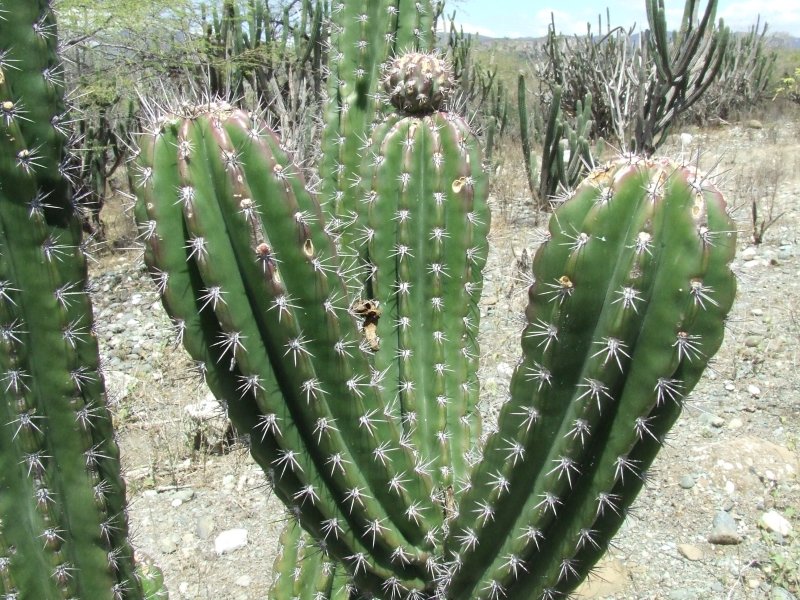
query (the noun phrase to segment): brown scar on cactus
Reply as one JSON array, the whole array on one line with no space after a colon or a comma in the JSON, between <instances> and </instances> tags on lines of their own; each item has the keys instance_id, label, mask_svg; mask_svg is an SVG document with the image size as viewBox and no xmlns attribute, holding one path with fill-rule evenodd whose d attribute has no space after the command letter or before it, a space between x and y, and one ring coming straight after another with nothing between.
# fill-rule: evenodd
<instances>
[{"instance_id":1,"label":"brown scar on cactus","mask_svg":"<svg viewBox=\"0 0 800 600\"><path fill-rule=\"evenodd\" d=\"M381 315L381 311L378 300L358 300L352 307L352 313L362 319L362 333L368 346L373 352L377 352L380 348L380 339L377 334L378 323Z\"/></svg>"}]
</instances>

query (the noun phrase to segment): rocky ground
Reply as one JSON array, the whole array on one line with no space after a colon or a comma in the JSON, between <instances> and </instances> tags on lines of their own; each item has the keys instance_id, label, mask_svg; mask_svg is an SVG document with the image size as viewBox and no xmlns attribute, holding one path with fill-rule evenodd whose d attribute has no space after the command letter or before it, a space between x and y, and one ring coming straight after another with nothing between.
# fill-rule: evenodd
<instances>
[{"instance_id":1,"label":"rocky ground","mask_svg":"<svg viewBox=\"0 0 800 600\"><path fill-rule=\"evenodd\" d=\"M713 131L696 131L689 152L700 149L702 165L718 173L733 205L740 230L740 249L734 265L741 287L723 348L691 397L688 408L655 465L652 481L636 502L635 515L628 519L594 581L581 590L584 598L647 599L756 599L789 600L797 597L800 574L800 380L797 338L800 328L800 248L798 239L800 183L800 125L795 115L789 122L733 124ZM195 450L187 431L185 406L209 399L182 350L174 347L168 321L134 252L119 252L101 257L93 272L98 329L128 479L135 544L163 567L173 599L252 600L266 598L278 536L284 520L282 506L269 494L264 477L240 444L219 455ZM482 378L487 407L506 390L518 348L507 340L518 338L525 288L517 273L517 261L537 247L536 215L507 195L512 186L498 185L482 322ZM763 215L782 216L764 232L763 244L753 245L751 202L755 198Z\"/></svg>"}]
</instances>

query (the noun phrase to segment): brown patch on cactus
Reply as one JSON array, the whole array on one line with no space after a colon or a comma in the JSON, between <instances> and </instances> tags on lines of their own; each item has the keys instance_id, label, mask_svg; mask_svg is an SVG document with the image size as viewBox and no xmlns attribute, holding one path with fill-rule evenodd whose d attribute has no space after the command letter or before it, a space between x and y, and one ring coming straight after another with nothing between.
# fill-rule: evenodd
<instances>
[{"instance_id":1,"label":"brown patch on cactus","mask_svg":"<svg viewBox=\"0 0 800 600\"><path fill-rule=\"evenodd\" d=\"M311 239L306 239L303 246L303 251L307 257L311 258L314 254L314 247L313 243Z\"/></svg>"},{"instance_id":2,"label":"brown patch on cactus","mask_svg":"<svg viewBox=\"0 0 800 600\"><path fill-rule=\"evenodd\" d=\"M380 343L377 333L377 326L381 313L378 301L374 300L358 300L352 307L352 313L363 319L362 324L362 331L365 340L372 351L379 351Z\"/></svg>"},{"instance_id":3,"label":"brown patch on cactus","mask_svg":"<svg viewBox=\"0 0 800 600\"><path fill-rule=\"evenodd\" d=\"M467 177L461 177L453 181L452 186L452 191L457 194L463 189L467 182Z\"/></svg>"}]
</instances>

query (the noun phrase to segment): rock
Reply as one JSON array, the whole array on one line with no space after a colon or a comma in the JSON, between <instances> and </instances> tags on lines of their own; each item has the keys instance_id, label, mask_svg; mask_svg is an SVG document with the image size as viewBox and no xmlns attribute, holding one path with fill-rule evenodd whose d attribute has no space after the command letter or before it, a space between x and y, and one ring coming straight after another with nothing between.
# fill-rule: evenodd
<instances>
[{"instance_id":1,"label":"rock","mask_svg":"<svg viewBox=\"0 0 800 600\"><path fill-rule=\"evenodd\" d=\"M252 582L251 576L247 575L242 575L235 580L235 585L242 587L249 587Z\"/></svg>"},{"instance_id":2,"label":"rock","mask_svg":"<svg viewBox=\"0 0 800 600\"><path fill-rule=\"evenodd\" d=\"M695 600L697 597L696 593L693 590L682 588L678 589L674 589L670 591L667 597L670 600Z\"/></svg>"},{"instance_id":3,"label":"rock","mask_svg":"<svg viewBox=\"0 0 800 600\"><path fill-rule=\"evenodd\" d=\"M763 129L763 125L762 122L756 119L751 119L746 122L746 127L750 129L754 129L758 130Z\"/></svg>"},{"instance_id":4,"label":"rock","mask_svg":"<svg viewBox=\"0 0 800 600\"><path fill-rule=\"evenodd\" d=\"M213 532L214 528L214 521L212 517L208 515L203 515L198 518L196 524L196 533L199 538L204 540L209 538Z\"/></svg>"},{"instance_id":5,"label":"rock","mask_svg":"<svg viewBox=\"0 0 800 600\"><path fill-rule=\"evenodd\" d=\"M173 536L166 536L161 539L159 545L161 551L165 554L169 554L173 553L178 549L179 541Z\"/></svg>"},{"instance_id":6,"label":"rock","mask_svg":"<svg viewBox=\"0 0 800 600\"><path fill-rule=\"evenodd\" d=\"M797 600L795 595L783 588L779 586L773 586L770 591L769 600Z\"/></svg>"},{"instance_id":7,"label":"rock","mask_svg":"<svg viewBox=\"0 0 800 600\"><path fill-rule=\"evenodd\" d=\"M751 261L755 259L757 255L757 251L754 247L750 246L741 252L740 258L745 261Z\"/></svg>"},{"instance_id":8,"label":"rock","mask_svg":"<svg viewBox=\"0 0 800 600\"><path fill-rule=\"evenodd\" d=\"M194 497L195 493L193 489L188 488L186 489L177 490L173 495L175 500L181 500L182 502L186 502L190 500Z\"/></svg>"},{"instance_id":9,"label":"rock","mask_svg":"<svg viewBox=\"0 0 800 600\"><path fill-rule=\"evenodd\" d=\"M506 363L501 362L497 365L496 369L498 374L502 377L511 378L514 372L514 367Z\"/></svg>"},{"instance_id":10,"label":"rock","mask_svg":"<svg viewBox=\"0 0 800 600\"><path fill-rule=\"evenodd\" d=\"M720 545L735 545L741 543L742 539L738 532L736 522L730 514L724 511L719 511L715 516L712 525L712 529L707 538L709 543Z\"/></svg>"},{"instance_id":11,"label":"rock","mask_svg":"<svg viewBox=\"0 0 800 600\"><path fill-rule=\"evenodd\" d=\"M789 535L792 531L792 526L788 520L784 518L781 514L774 510L770 510L762 515L758 522L759 526L769 531L777 533L783 536Z\"/></svg>"},{"instance_id":12,"label":"rock","mask_svg":"<svg viewBox=\"0 0 800 600\"><path fill-rule=\"evenodd\" d=\"M183 428L189 445L195 450L203 450L213 453L221 453L233 441L233 428L225 410L220 403L209 394L204 401L187 405L184 409L184 424Z\"/></svg>"},{"instance_id":13,"label":"rock","mask_svg":"<svg viewBox=\"0 0 800 600\"><path fill-rule=\"evenodd\" d=\"M217 555L222 555L242 548L246 546L248 542L246 529L237 528L224 531L219 534L215 539L214 544Z\"/></svg>"},{"instance_id":14,"label":"rock","mask_svg":"<svg viewBox=\"0 0 800 600\"><path fill-rule=\"evenodd\" d=\"M682 476L679 482L679 486L684 489L691 489L695 484L695 480L693 476L687 474L687 475Z\"/></svg>"},{"instance_id":15,"label":"rock","mask_svg":"<svg viewBox=\"0 0 800 600\"><path fill-rule=\"evenodd\" d=\"M704 559L704 553L701 548L691 544L678 544L677 549L680 554L690 561L698 561Z\"/></svg>"},{"instance_id":16,"label":"rock","mask_svg":"<svg viewBox=\"0 0 800 600\"><path fill-rule=\"evenodd\" d=\"M747 389L748 393L752 396L757 398L761 396L761 391L759 387L755 385L751 384L747 386Z\"/></svg>"},{"instance_id":17,"label":"rock","mask_svg":"<svg viewBox=\"0 0 800 600\"><path fill-rule=\"evenodd\" d=\"M137 384L138 380L130 375L120 371L105 371L104 378L108 392L109 397L114 404L127 398Z\"/></svg>"},{"instance_id":18,"label":"rock","mask_svg":"<svg viewBox=\"0 0 800 600\"><path fill-rule=\"evenodd\" d=\"M749 348L754 348L759 346L761 342L761 336L757 335L750 335L745 338L745 346Z\"/></svg>"}]
</instances>

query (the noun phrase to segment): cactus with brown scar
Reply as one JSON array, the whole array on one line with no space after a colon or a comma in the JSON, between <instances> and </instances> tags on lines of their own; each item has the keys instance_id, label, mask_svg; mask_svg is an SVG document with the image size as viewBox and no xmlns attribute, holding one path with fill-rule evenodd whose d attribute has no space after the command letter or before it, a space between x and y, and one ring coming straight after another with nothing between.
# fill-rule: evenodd
<instances>
[{"instance_id":1,"label":"cactus with brown scar","mask_svg":"<svg viewBox=\"0 0 800 600\"><path fill-rule=\"evenodd\" d=\"M478 299L486 259L489 211L479 143L461 118L443 110L449 79L445 66L433 54L406 55L385 69L386 92L398 115L372 109L378 83L363 48L386 44L386 27L418 20L416 9L390 3L348 4L334 9L334 34L345 40L335 74L318 198L260 117L218 102L169 111L151 127L138 161L138 215L151 274L187 348L202 365L208 385L225 402L240 431L249 433L253 458L267 471L276 492L311 539L299 543L299 528L290 525L272 597L334 598L358 592L375 598L560 598L576 587L603 553L646 478L646 473L681 407L722 340L724 320L736 293L730 268L736 233L717 190L692 168L662 160L625 158L593 172L551 219L550 238L535 255L521 356L497 425L485 444L481 445L477 378ZM375 4L388 4L388 19L373 27Z\"/></svg>"}]
</instances>

